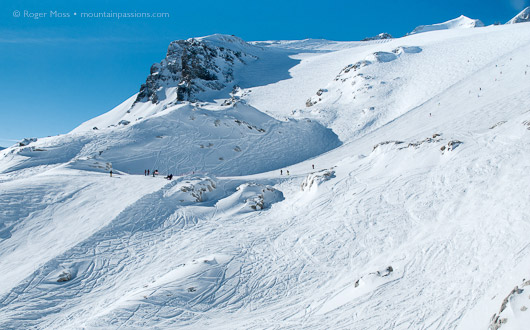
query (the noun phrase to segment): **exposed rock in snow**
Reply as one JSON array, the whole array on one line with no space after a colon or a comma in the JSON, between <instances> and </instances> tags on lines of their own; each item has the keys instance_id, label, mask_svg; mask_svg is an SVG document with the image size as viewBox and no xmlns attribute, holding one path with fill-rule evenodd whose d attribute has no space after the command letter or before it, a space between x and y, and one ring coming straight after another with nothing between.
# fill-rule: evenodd
<instances>
[{"instance_id":1,"label":"exposed rock in snow","mask_svg":"<svg viewBox=\"0 0 530 330\"><path fill-rule=\"evenodd\" d=\"M72 279L72 275L70 271L66 270L59 275L57 282L64 282L68 281Z\"/></svg>"},{"instance_id":2,"label":"exposed rock in snow","mask_svg":"<svg viewBox=\"0 0 530 330\"><path fill-rule=\"evenodd\" d=\"M505 24L512 24L528 22L530 21L530 7L527 7Z\"/></svg>"},{"instance_id":3,"label":"exposed rock in snow","mask_svg":"<svg viewBox=\"0 0 530 330\"><path fill-rule=\"evenodd\" d=\"M119 125L121 125L125 126L130 124L130 121L125 120L121 120L118 124Z\"/></svg>"},{"instance_id":4,"label":"exposed rock in snow","mask_svg":"<svg viewBox=\"0 0 530 330\"><path fill-rule=\"evenodd\" d=\"M271 186L253 182L252 182L239 185L234 193L218 201L215 208L217 209L230 214L243 213L262 210L268 208L273 204L283 200L284 198L283 193L277 189L276 189Z\"/></svg>"},{"instance_id":5,"label":"exposed rock in snow","mask_svg":"<svg viewBox=\"0 0 530 330\"><path fill-rule=\"evenodd\" d=\"M388 141L385 141L378 143L375 145L373 147L372 152L381 146L392 144L395 145L403 144L405 142L401 141L392 140Z\"/></svg>"},{"instance_id":6,"label":"exposed rock in snow","mask_svg":"<svg viewBox=\"0 0 530 330\"><path fill-rule=\"evenodd\" d=\"M452 140L447 143L447 148L444 144L440 149L442 152L443 153L446 151L452 151L464 142L457 140Z\"/></svg>"},{"instance_id":7,"label":"exposed rock in snow","mask_svg":"<svg viewBox=\"0 0 530 330\"><path fill-rule=\"evenodd\" d=\"M515 286L505 299L503 300L498 312L492 316L489 328L490 330L505 329L504 325L506 324L506 328L513 329L525 329L530 323L530 313L528 309L530 306L530 280L525 281L523 278L523 282L519 286Z\"/></svg>"},{"instance_id":8,"label":"exposed rock in snow","mask_svg":"<svg viewBox=\"0 0 530 330\"><path fill-rule=\"evenodd\" d=\"M23 140L18 143L18 144L20 147L29 145L30 143L38 141L37 140L37 138L24 138Z\"/></svg>"},{"instance_id":9,"label":"exposed rock in snow","mask_svg":"<svg viewBox=\"0 0 530 330\"><path fill-rule=\"evenodd\" d=\"M368 37L364 39L360 40L363 41L369 41L378 40L391 39L393 38L392 35L391 35L387 33L381 33L377 35L372 37Z\"/></svg>"},{"instance_id":10,"label":"exposed rock in snow","mask_svg":"<svg viewBox=\"0 0 530 330\"><path fill-rule=\"evenodd\" d=\"M271 186L263 185L255 183L247 183L240 186L236 189L238 193L239 199L242 199L244 203L246 208L254 211L261 210L268 207L274 203L279 201L283 199L283 194L279 191Z\"/></svg>"},{"instance_id":11,"label":"exposed rock in snow","mask_svg":"<svg viewBox=\"0 0 530 330\"><path fill-rule=\"evenodd\" d=\"M192 202L194 203L203 202L207 200L208 193L212 192L216 189L217 185L215 180L209 177L193 177L189 178L184 178L175 184L172 188L165 192L164 197L171 197L181 202Z\"/></svg>"},{"instance_id":12,"label":"exposed rock in snow","mask_svg":"<svg viewBox=\"0 0 530 330\"><path fill-rule=\"evenodd\" d=\"M498 122L489 128L492 129L493 129L502 125L506 123L506 121L500 121Z\"/></svg>"},{"instance_id":13,"label":"exposed rock in snow","mask_svg":"<svg viewBox=\"0 0 530 330\"><path fill-rule=\"evenodd\" d=\"M484 25L480 20L476 19L472 19L462 15L459 17L442 23L430 25L422 25L417 27L411 32L408 34L411 35L426 32L441 30L451 29L472 28L479 27L483 27Z\"/></svg>"},{"instance_id":14,"label":"exposed rock in snow","mask_svg":"<svg viewBox=\"0 0 530 330\"><path fill-rule=\"evenodd\" d=\"M330 179L335 177L335 171L330 169L326 169L321 171L309 174L304 180L301 185L301 190L304 191L308 191L312 189L313 188L315 188L323 182L330 180Z\"/></svg>"}]
</instances>

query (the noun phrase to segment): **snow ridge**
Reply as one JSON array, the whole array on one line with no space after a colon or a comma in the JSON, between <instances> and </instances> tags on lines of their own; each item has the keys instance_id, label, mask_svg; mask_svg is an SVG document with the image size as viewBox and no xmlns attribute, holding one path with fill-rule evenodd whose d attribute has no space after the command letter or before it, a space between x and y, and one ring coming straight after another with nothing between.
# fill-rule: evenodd
<instances>
[{"instance_id":1,"label":"snow ridge","mask_svg":"<svg viewBox=\"0 0 530 330\"><path fill-rule=\"evenodd\" d=\"M522 10L522 11L509 21L505 24L515 24L519 23L530 22L530 6Z\"/></svg>"},{"instance_id":2,"label":"snow ridge","mask_svg":"<svg viewBox=\"0 0 530 330\"><path fill-rule=\"evenodd\" d=\"M472 19L462 15L460 17L441 23L430 25L422 25L417 27L411 32L407 35L410 35L427 32L434 31L450 29L473 28L478 27L483 27L484 25L480 20L476 19Z\"/></svg>"}]
</instances>

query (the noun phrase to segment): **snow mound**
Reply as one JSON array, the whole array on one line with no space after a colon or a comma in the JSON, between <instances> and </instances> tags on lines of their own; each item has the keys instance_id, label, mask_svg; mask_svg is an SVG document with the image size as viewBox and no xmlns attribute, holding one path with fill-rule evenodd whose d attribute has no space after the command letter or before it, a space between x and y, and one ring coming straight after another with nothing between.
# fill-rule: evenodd
<instances>
[{"instance_id":1,"label":"snow mound","mask_svg":"<svg viewBox=\"0 0 530 330\"><path fill-rule=\"evenodd\" d=\"M468 28L483 27L484 25L480 20L476 19L472 19L462 15L460 17L441 23L430 25L422 25L417 27L411 32L408 34L410 35L427 32L440 30Z\"/></svg>"},{"instance_id":2,"label":"snow mound","mask_svg":"<svg viewBox=\"0 0 530 330\"><path fill-rule=\"evenodd\" d=\"M253 183L245 183L237 187L235 193L219 201L216 205L217 209L225 210L225 212L238 213L242 213L262 210L268 208L273 204L283 200L284 197L282 192L268 185L261 184L252 182Z\"/></svg>"},{"instance_id":3,"label":"snow mound","mask_svg":"<svg viewBox=\"0 0 530 330\"><path fill-rule=\"evenodd\" d=\"M404 270L400 267L390 265L364 275L357 279L330 299L324 303L317 313L320 314L324 314L341 307L346 304L360 297L376 290L384 286L393 281L400 279L403 275Z\"/></svg>"},{"instance_id":4,"label":"snow mound","mask_svg":"<svg viewBox=\"0 0 530 330\"><path fill-rule=\"evenodd\" d=\"M388 52L379 51L372 54L367 57L366 60L372 62L378 62L383 63L392 61L396 59L398 59L397 58L396 54Z\"/></svg>"},{"instance_id":5,"label":"snow mound","mask_svg":"<svg viewBox=\"0 0 530 330\"><path fill-rule=\"evenodd\" d=\"M524 9L518 14L505 24L512 24L528 22L530 21L530 7L527 7Z\"/></svg>"},{"instance_id":6,"label":"snow mound","mask_svg":"<svg viewBox=\"0 0 530 330\"><path fill-rule=\"evenodd\" d=\"M81 157L74 159L66 164L66 168L67 167L80 170L89 171L103 172L107 173L113 169L111 163L98 160L91 157Z\"/></svg>"},{"instance_id":7,"label":"snow mound","mask_svg":"<svg viewBox=\"0 0 530 330\"><path fill-rule=\"evenodd\" d=\"M181 264L164 274L161 274L143 285L139 288L131 291L112 305L106 313L105 318L111 318L115 315L123 313L129 313L132 308L139 308L138 304L150 308L144 305L155 305L163 303L167 309L181 309L185 306L189 306L200 297L200 299L205 299L211 295L210 299L214 299L216 285L223 281L223 276L231 257L227 255L218 254L194 259Z\"/></svg>"},{"instance_id":8,"label":"snow mound","mask_svg":"<svg viewBox=\"0 0 530 330\"><path fill-rule=\"evenodd\" d=\"M413 46L400 46L396 48L392 51L392 52L398 55L400 55L404 53L413 54L419 53L422 51L421 47Z\"/></svg>"},{"instance_id":9,"label":"snow mound","mask_svg":"<svg viewBox=\"0 0 530 330\"><path fill-rule=\"evenodd\" d=\"M114 169L128 173L143 174L145 169L157 169L165 175L170 174L178 176L194 173L209 173L215 175L237 175L257 173L266 170L271 170L290 165L317 155L341 145L337 137L333 132L317 122L304 119L281 121L273 118L242 102L237 102L230 106L221 106L201 107L188 104L183 104L167 109L163 112L135 123L124 126L77 132L56 137L40 139L29 146L12 148L0 154L0 158L10 158L2 163L5 172L38 165L66 163L76 159L89 159L101 163L111 163Z\"/></svg>"}]
</instances>

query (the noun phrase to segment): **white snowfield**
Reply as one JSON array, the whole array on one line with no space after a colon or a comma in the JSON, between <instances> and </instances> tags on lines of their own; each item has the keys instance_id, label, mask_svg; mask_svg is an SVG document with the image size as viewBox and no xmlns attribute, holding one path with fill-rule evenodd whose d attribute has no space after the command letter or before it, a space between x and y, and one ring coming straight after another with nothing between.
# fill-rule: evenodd
<instances>
[{"instance_id":1,"label":"white snowfield","mask_svg":"<svg viewBox=\"0 0 530 330\"><path fill-rule=\"evenodd\" d=\"M136 95L113 110L64 135L25 141L0 152L0 329L527 329L530 321L530 216L528 209L530 183L530 23L420 33L401 38L364 42L336 42L321 40L255 42L249 45L236 44L242 49L252 48L255 57L234 69L234 87L200 92L196 101L176 101L175 88L159 89L167 96L158 103L146 102L134 103ZM233 47L233 37L217 35L199 39L213 47ZM160 176L144 176L144 169L159 169ZM171 182L162 177L173 173Z\"/></svg>"}]
</instances>

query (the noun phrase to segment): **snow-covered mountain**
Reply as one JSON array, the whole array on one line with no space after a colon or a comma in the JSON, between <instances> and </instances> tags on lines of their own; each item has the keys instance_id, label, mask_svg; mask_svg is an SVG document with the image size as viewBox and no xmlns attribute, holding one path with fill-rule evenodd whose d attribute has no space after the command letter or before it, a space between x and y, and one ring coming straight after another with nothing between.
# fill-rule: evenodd
<instances>
[{"instance_id":1,"label":"snow-covered mountain","mask_svg":"<svg viewBox=\"0 0 530 330\"><path fill-rule=\"evenodd\" d=\"M441 23L429 25L423 25L416 27L413 31L408 34L411 35L426 32L442 30L453 29L472 28L479 27L483 27L484 25L480 20L476 19L472 19L462 15L460 17Z\"/></svg>"},{"instance_id":2,"label":"snow-covered mountain","mask_svg":"<svg viewBox=\"0 0 530 330\"><path fill-rule=\"evenodd\" d=\"M512 24L528 22L530 21L530 7L526 7L526 8L522 10L522 11L509 21L505 24Z\"/></svg>"},{"instance_id":3,"label":"snow-covered mountain","mask_svg":"<svg viewBox=\"0 0 530 330\"><path fill-rule=\"evenodd\" d=\"M123 104L63 135L44 138L28 138L0 153L0 329L169 328L196 329L261 329L265 328L324 329L525 329L529 319L530 217L525 209L530 193L528 170L530 147L530 24L512 24L471 29L447 29L434 33L417 33L402 38L345 42L317 40L245 42L233 36L218 35L172 42L164 59L153 66L145 84ZM145 169L161 171L159 176L144 175Z\"/></svg>"}]
</instances>

